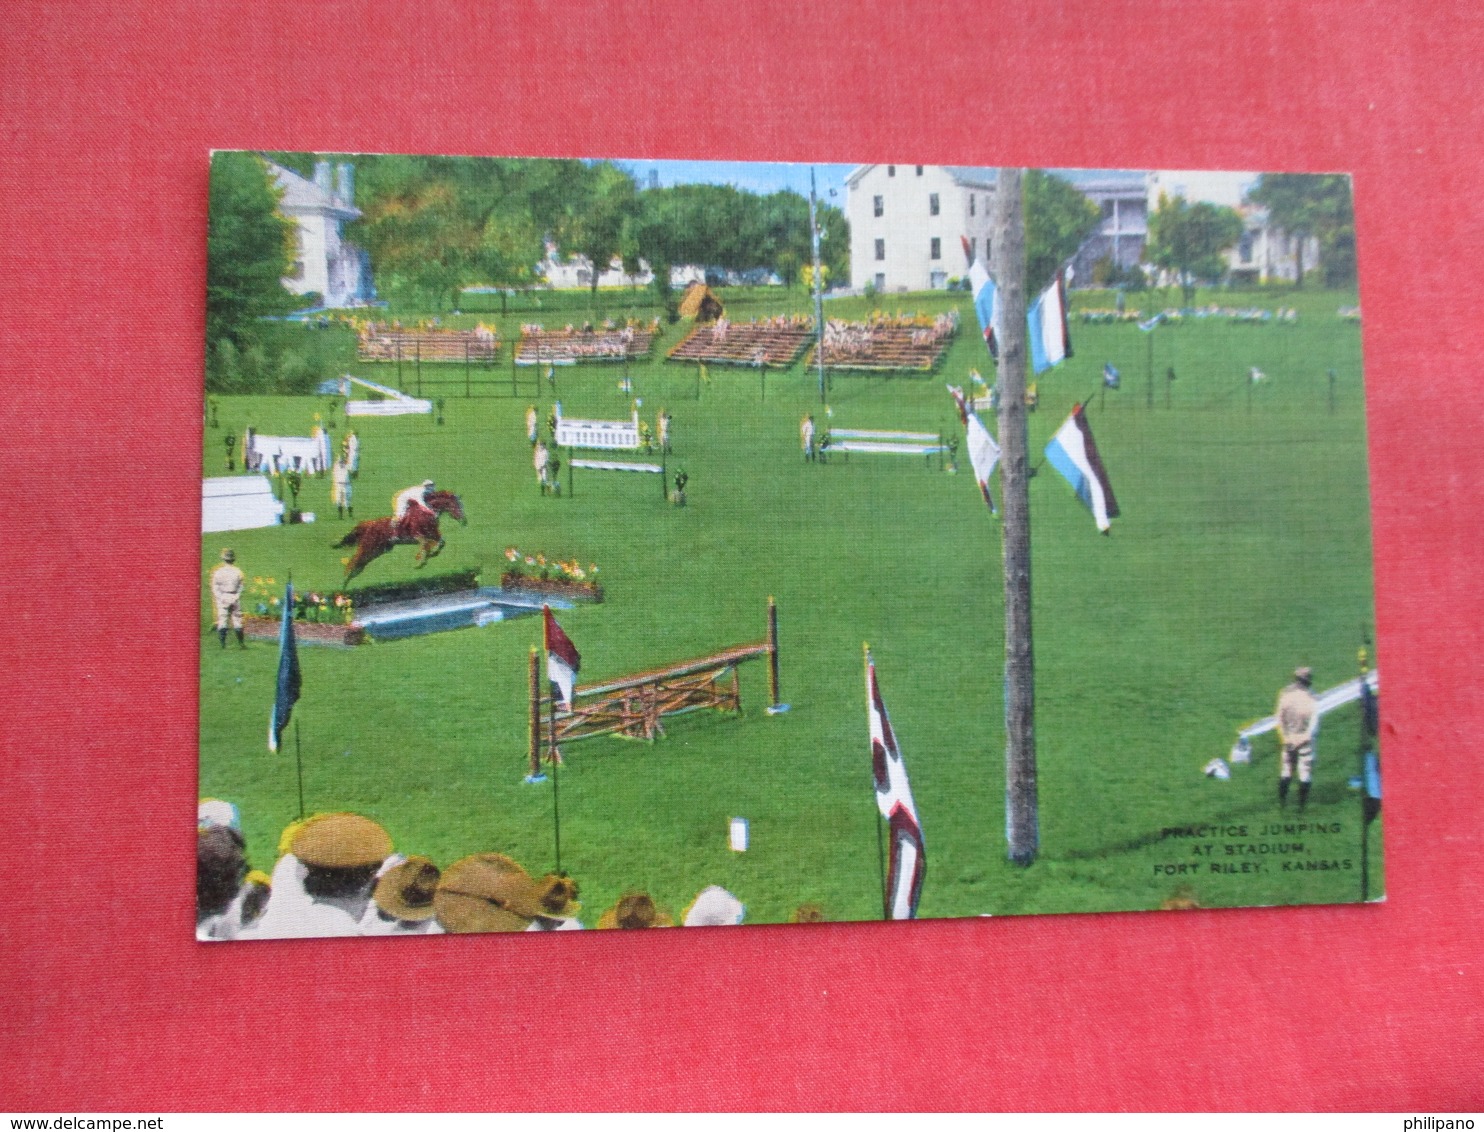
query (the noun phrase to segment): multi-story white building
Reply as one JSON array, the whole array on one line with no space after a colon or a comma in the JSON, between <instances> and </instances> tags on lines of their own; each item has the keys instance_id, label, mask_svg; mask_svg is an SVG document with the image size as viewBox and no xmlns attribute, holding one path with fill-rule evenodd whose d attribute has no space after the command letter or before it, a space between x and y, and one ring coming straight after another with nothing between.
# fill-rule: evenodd
<instances>
[{"instance_id":1,"label":"multi-story white building","mask_svg":"<svg viewBox=\"0 0 1484 1132\"><path fill-rule=\"evenodd\" d=\"M348 307L373 300L375 294L368 253L342 238L342 225L363 215L354 205L354 167L349 163L339 163L333 185L330 161L317 161L313 181L270 161L267 168L282 193L278 211L296 224L298 243L290 274L281 281L286 289L295 294L318 293L327 307Z\"/></svg>"},{"instance_id":2,"label":"multi-story white building","mask_svg":"<svg viewBox=\"0 0 1484 1132\"><path fill-rule=\"evenodd\" d=\"M874 164L858 166L846 179L846 214L850 223L851 287L873 286L880 293L944 288L950 280L964 276L969 268L961 242L967 239L972 257L988 253L994 185L993 170L970 167Z\"/></svg>"},{"instance_id":3,"label":"multi-story white building","mask_svg":"<svg viewBox=\"0 0 1484 1132\"><path fill-rule=\"evenodd\" d=\"M879 291L939 289L968 272L962 244L965 240L974 259L989 252L995 174L993 169L956 166L863 165L854 169L847 179L846 209L851 229L852 287L872 285ZM1140 262L1147 240L1146 175L1139 172L1073 172L1067 178L1101 210L1101 220L1074 260L1075 280L1090 284L1094 262L1106 257L1121 268Z\"/></svg>"},{"instance_id":4,"label":"multi-story white building","mask_svg":"<svg viewBox=\"0 0 1484 1132\"><path fill-rule=\"evenodd\" d=\"M1073 260L1074 284L1078 286L1093 285L1096 281L1098 263L1105 260L1119 269L1126 269L1142 262L1148 238L1147 174L1140 172L1112 171L1079 171L1066 175L1073 185L1100 209L1101 217L1097 227L1086 239Z\"/></svg>"}]
</instances>

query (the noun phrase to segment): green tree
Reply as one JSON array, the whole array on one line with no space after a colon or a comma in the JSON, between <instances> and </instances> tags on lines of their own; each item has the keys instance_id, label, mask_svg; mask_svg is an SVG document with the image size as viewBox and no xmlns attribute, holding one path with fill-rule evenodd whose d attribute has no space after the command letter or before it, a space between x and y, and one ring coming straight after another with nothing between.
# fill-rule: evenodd
<instances>
[{"instance_id":1,"label":"green tree","mask_svg":"<svg viewBox=\"0 0 1484 1132\"><path fill-rule=\"evenodd\" d=\"M1100 220L1100 209L1066 180L1041 170L1026 170L1023 180L1023 208L1026 244L1026 284L1029 291L1035 293L1052 281L1060 267L1074 255Z\"/></svg>"},{"instance_id":2,"label":"green tree","mask_svg":"<svg viewBox=\"0 0 1484 1132\"><path fill-rule=\"evenodd\" d=\"M1297 240L1297 287L1302 288L1305 269L1304 244L1311 236L1319 239L1326 282L1335 285L1354 281L1354 219L1350 178L1342 173L1329 175L1282 173L1262 175L1248 198L1268 211L1269 222Z\"/></svg>"},{"instance_id":3,"label":"green tree","mask_svg":"<svg viewBox=\"0 0 1484 1132\"><path fill-rule=\"evenodd\" d=\"M285 313L293 309L297 299L282 286L282 279L288 274L297 239L296 226L277 211L281 193L273 183L264 161L257 155L239 152L220 152L213 155L209 177L206 319L206 338L209 348L218 349L221 341L230 341L237 352L250 347L257 339L257 320L265 315Z\"/></svg>"},{"instance_id":4,"label":"green tree","mask_svg":"<svg viewBox=\"0 0 1484 1132\"><path fill-rule=\"evenodd\" d=\"M1197 280L1215 281L1223 275L1227 266L1221 255L1240 239L1243 229L1242 218L1232 209L1203 202L1191 204L1180 196L1171 198L1161 193L1157 208L1149 221L1149 241L1147 255L1156 266L1176 273L1180 278L1186 306L1192 304Z\"/></svg>"},{"instance_id":5,"label":"green tree","mask_svg":"<svg viewBox=\"0 0 1484 1132\"><path fill-rule=\"evenodd\" d=\"M630 173L609 162L599 162L589 168L573 220L571 242L575 250L592 265L591 294L596 298L600 276L616 257L624 257L626 246L626 226L637 211L637 188Z\"/></svg>"},{"instance_id":6,"label":"green tree","mask_svg":"<svg viewBox=\"0 0 1484 1132\"><path fill-rule=\"evenodd\" d=\"M410 292L432 302L438 311L457 303L461 288L477 282L508 288L529 285L542 254L542 212L549 202L544 194L552 182L543 166L552 163L476 158L428 158L386 157L361 159L358 165L363 215L352 235L369 249L379 288L389 294Z\"/></svg>"}]
</instances>

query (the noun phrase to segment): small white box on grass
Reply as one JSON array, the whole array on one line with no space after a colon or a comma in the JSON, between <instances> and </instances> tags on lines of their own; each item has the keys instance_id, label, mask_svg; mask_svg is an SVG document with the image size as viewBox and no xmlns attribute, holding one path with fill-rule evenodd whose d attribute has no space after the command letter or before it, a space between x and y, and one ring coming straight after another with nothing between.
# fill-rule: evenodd
<instances>
[{"instance_id":1,"label":"small white box on grass","mask_svg":"<svg viewBox=\"0 0 1484 1132\"><path fill-rule=\"evenodd\" d=\"M748 849L749 837L749 824L746 818L731 818L730 825L729 843L731 851L744 852Z\"/></svg>"}]
</instances>

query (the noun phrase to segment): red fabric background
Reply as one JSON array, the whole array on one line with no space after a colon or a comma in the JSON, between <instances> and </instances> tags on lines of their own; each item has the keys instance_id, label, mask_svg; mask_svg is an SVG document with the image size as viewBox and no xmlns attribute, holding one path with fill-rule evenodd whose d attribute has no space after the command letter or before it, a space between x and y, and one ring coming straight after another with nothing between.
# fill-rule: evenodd
<instances>
[{"instance_id":1,"label":"red fabric background","mask_svg":"<svg viewBox=\"0 0 1484 1132\"><path fill-rule=\"evenodd\" d=\"M645 1107L1346 1108L1441 1110L1484 1106L1480 763L1484 713L1477 661L1484 591L1477 583L1484 456L1475 441L1481 325L1466 317L1483 248L1481 11L1472 3L1065 3L686 3L126 3L12 3L0 21L5 76L0 85L0 331L6 435L0 467L5 512L50 496L69 521L7 526L0 538L5 760L0 822L0 1107L52 1110ZM1373 907L753 929L709 936L482 938L201 947L191 941L189 808L195 799L198 467L207 149L217 148L1354 171L1358 217L1372 457L1380 657L1385 667L1389 903Z\"/></svg>"}]
</instances>

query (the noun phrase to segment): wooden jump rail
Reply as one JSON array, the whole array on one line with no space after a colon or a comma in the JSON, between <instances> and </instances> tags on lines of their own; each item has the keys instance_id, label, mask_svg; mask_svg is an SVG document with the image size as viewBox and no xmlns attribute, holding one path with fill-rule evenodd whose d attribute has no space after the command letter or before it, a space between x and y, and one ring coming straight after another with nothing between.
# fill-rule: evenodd
<instances>
[{"instance_id":1,"label":"wooden jump rail","mask_svg":"<svg viewBox=\"0 0 1484 1132\"><path fill-rule=\"evenodd\" d=\"M663 718L709 709L741 713L742 705L737 665L747 660L768 656L770 711L780 708L776 604L770 596L768 604L768 638L760 642L730 647L714 654L632 674L610 681L575 687L571 710L557 707L552 696L541 692L541 664L539 651L531 650L529 671L530 703L529 756L531 777L540 776L543 746L547 762L561 762L560 743L613 734L650 741L665 734Z\"/></svg>"}]
</instances>

